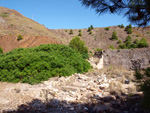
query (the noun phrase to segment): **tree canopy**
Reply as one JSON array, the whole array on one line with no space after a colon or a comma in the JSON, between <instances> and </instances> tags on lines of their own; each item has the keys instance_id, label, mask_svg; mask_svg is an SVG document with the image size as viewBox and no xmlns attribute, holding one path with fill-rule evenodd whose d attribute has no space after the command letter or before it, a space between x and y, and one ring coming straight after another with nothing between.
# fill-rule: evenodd
<instances>
[{"instance_id":1,"label":"tree canopy","mask_svg":"<svg viewBox=\"0 0 150 113\"><path fill-rule=\"evenodd\" d=\"M148 25L148 24L150 21L150 0L78 0L84 5L91 8L95 9L97 13L101 14L109 12L111 13L115 13L119 14L123 13L126 17L127 16L130 22L139 26L144 26Z\"/></svg>"}]
</instances>

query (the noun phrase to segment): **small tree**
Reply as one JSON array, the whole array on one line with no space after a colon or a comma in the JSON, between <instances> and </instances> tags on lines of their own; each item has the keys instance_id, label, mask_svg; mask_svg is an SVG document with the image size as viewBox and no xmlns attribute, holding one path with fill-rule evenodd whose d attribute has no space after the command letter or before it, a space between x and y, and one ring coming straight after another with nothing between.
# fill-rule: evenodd
<instances>
[{"instance_id":1,"label":"small tree","mask_svg":"<svg viewBox=\"0 0 150 113\"><path fill-rule=\"evenodd\" d=\"M127 41L131 42L132 40L132 38L129 34L126 38L125 42L129 42Z\"/></svg>"},{"instance_id":2,"label":"small tree","mask_svg":"<svg viewBox=\"0 0 150 113\"><path fill-rule=\"evenodd\" d=\"M117 26L120 28L124 28L124 25L122 24Z\"/></svg>"},{"instance_id":3,"label":"small tree","mask_svg":"<svg viewBox=\"0 0 150 113\"><path fill-rule=\"evenodd\" d=\"M130 28L128 29L127 30L127 34L132 34L132 29Z\"/></svg>"},{"instance_id":4,"label":"small tree","mask_svg":"<svg viewBox=\"0 0 150 113\"><path fill-rule=\"evenodd\" d=\"M136 44L138 44L139 40L137 39L135 39L133 43Z\"/></svg>"},{"instance_id":5,"label":"small tree","mask_svg":"<svg viewBox=\"0 0 150 113\"><path fill-rule=\"evenodd\" d=\"M105 30L108 31L109 31L109 27L106 27Z\"/></svg>"},{"instance_id":6,"label":"small tree","mask_svg":"<svg viewBox=\"0 0 150 113\"><path fill-rule=\"evenodd\" d=\"M90 26L88 29L88 33L89 32L92 30Z\"/></svg>"},{"instance_id":7,"label":"small tree","mask_svg":"<svg viewBox=\"0 0 150 113\"><path fill-rule=\"evenodd\" d=\"M93 25L90 26L91 30L94 29Z\"/></svg>"},{"instance_id":8,"label":"small tree","mask_svg":"<svg viewBox=\"0 0 150 113\"><path fill-rule=\"evenodd\" d=\"M82 34L83 33L79 32L78 36L82 36Z\"/></svg>"},{"instance_id":9,"label":"small tree","mask_svg":"<svg viewBox=\"0 0 150 113\"><path fill-rule=\"evenodd\" d=\"M132 41L127 41L125 44L127 48L130 48L131 42Z\"/></svg>"},{"instance_id":10,"label":"small tree","mask_svg":"<svg viewBox=\"0 0 150 113\"><path fill-rule=\"evenodd\" d=\"M23 39L22 35L19 34L17 38L18 42L19 41Z\"/></svg>"},{"instance_id":11,"label":"small tree","mask_svg":"<svg viewBox=\"0 0 150 113\"><path fill-rule=\"evenodd\" d=\"M128 29L132 29L132 25L130 24L128 26L127 25L125 29L127 32Z\"/></svg>"},{"instance_id":12,"label":"small tree","mask_svg":"<svg viewBox=\"0 0 150 113\"><path fill-rule=\"evenodd\" d=\"M69 33L69 34L73 34L73 30L71 29Z\"/></svg>"},{"instance_id":13,"label":"small tree","mask_svg":"<svg viewBox=\"0 0 150 113\"><path fill-rule=\"evenodd\" d=\"M79 32L81 32L81 29L79 29Z\"/></svg>"},{"instance_id":14,"label":"small tree","mask_svg":"<svg viewBox=\"0 0 150 113\"><path fill-rule=\"evenodd\" d=\"M114 31L112 35L112 40L118 40L117 33Z\"/></svg>"},{"instance_id":15,"label":"small tree","mask_svg":"<svg viewBox=\"0 0 150 113\"><path fill-rule=\"evenodd\" d=\"M90 31L89 34L92 34L92 31Z\"/></svg>"},{"instance_id":16,"label":"small tree","mask_svg":"<svg viewBox=\"0 0 150 113\"><path fill-rule=\"evenodd\" d=\"M137 47L139 48L148 47L148 44L145 38L143 38L138 42Z\"/></svg>"},{"instance_id":17,"label":"small tree","mask_svg":"<svg viewBox=\"0 0 150 113\"><path fill-rule=\"evenodd\" d=\"M75 49L80 52L80 53L83 57L84 58L88 58L89 57L88 53L88 49L85 45L85 42L81 40L77 35L76 37L75 37L70 41L69 46L74 49Z\"/></svg>"},{"instance_id":18,"label":"small tree","mask_svg":"<svg viewBox=\"0 0 150 113\"><path fill-rule=\"evenodd\" d=\"M125 44L120 44L118 48L119 49L126 49L127 48Z\"/></svg>"},{"instance_id":19,"label":"small tree","mask_svg":"<svg viewBox=\"0 0 150 113\"><path fill-rule=\"evenodd\" d=\"M120 44L123 42L119 39L117 43Z\"/></svg>"}]
</instances>

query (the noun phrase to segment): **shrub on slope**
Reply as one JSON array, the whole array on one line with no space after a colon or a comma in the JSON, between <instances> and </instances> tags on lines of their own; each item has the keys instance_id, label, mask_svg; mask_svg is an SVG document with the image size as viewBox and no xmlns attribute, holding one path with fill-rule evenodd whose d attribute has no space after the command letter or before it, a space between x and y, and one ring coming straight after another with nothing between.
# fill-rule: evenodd
<instances>
[{"instance_id":1,"label":"shrub on slope","mask_svg":"<svg viewBox=\"0 0 150 113\"><path fill-rule=\"evenodd\" d=\"M47 44L49 45L41 45L37 47L29 48L19 48L0 56L0 81L17 82L21 82L28 83L32 84L39 83L42 81L47 80L51 77L58 76L68 76L74 73L80 73L87 72L91 67L89 63L85 60L82 57L77 51L67 46L63 45Z\"/></svg>"}]
</instances>

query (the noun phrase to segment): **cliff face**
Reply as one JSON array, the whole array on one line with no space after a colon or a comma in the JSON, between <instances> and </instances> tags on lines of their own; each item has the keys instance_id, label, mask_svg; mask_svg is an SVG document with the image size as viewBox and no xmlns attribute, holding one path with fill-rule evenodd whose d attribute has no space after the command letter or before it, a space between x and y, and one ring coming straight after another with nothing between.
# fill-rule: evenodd
<instances>
[{"instance_id":1,"label":"cliff face","mask_svg":"<svg viewBox=\"0 0 150 113\"><path fill-rule=\"evenodd\" d=\"M142 69L147 67L150 66L150 48L144 48L142 49L132 49L116 50L109 50L111 49L104 51L103 50L104 63L104 67L110 66L121 67L127 69L141 68Z\"/></svg>"}]
</instances>

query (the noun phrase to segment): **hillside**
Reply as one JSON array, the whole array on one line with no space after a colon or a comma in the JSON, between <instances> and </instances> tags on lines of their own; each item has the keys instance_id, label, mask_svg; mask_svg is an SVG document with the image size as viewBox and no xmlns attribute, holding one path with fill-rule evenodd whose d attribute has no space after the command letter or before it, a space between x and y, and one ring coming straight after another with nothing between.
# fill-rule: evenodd
<instances>
[{"instance_id":1,"label":"hillside","mask_svg":"<svg viewBox=\"0 0 150 113\"><path fill-rule=\"evenodd\" d=\"M17 11L2 7L0 7L0 45L4 50L4 52L7 52L15 48L22 47L30 47L37 46L41 44L54 43L59 44L63 44L68 45L71 39L77 35L79 34L79 29L73 29L73 34L69 34L70 30L71 29L49 29L42 25L24 16L18 12ZM143 28L139 28L133 27L132 29L133 33L131 34L127 34L127 31L125 31L125 28L121 28L117 26L110 26L108 31L103 28L95 28L92 30L92 34L89 34L88 30L87 28L83 29L81 29L82 36L80 36L85 42L86 46L90 49L88 50L93 51L98 48L103 49L108 49L112 44L116 49L119 45L117 41L120 40L124 42L127 36L130 35L132 38L132 43L137 37L137 39L146 38L149 44L150 42L150 27ZM111 39L113 31L116 31L118 38L119 39L114 41L112 40ZM23 40L17 41L17 38L20 33L23 37Z\"/></svg>"},{"instance_id":2,"label":"hillside","mask_svg":"<svg viewBox=\"0 0 150 113\"><path fill-rule=\"evenodd\" d=\"M103 49L108 49L110 45L112 45L116 48L120 45L117 43L119 39L123 42L124 42L127 36L130 35L132 38L132 43L137 37L137 39L146 38L148 43L150 43L150 29L149 27L143 28L138 28L134 27L132 28L133 33L131 34L127 34L127 31L125 31L125 28L120 28L117 26L110 26L109 29L111 30L107 31L106 32L105 28L95 28L92 30L92 34L89 34L88 29L81 29L82 36L81 37L85 42L87 46L88 46L90 50L93 50L98 48ZM79 29L73 29L73 34L69 34L70 30L71 29L59 29L55 30L49 30L54 33L56 37L60 39L62 43L67 44L68 44L73 37L79 34ZM116 31L118 38L118 40L115 41L111 40L111 38L113 31Z\"/></svg>"},{"instance_id":3,"label":"hillside","mask_svg":"<svg viewBox=\"0 0 150 113\"><path fill-rule=\"evenodd\" d=\"M7 52L15 48L22 47L29 47L36 46L41 44L54 43L58 44L57 40L55 39L54 34L49 31L45 26L41 25L38 23L24 16L18 12L17 11L2 7L0 7L0 46L5 50L3 51ZM23 37L23 40L19 41L17 41L17 37L20 33Z\"/></svg>"}]
</instances>

